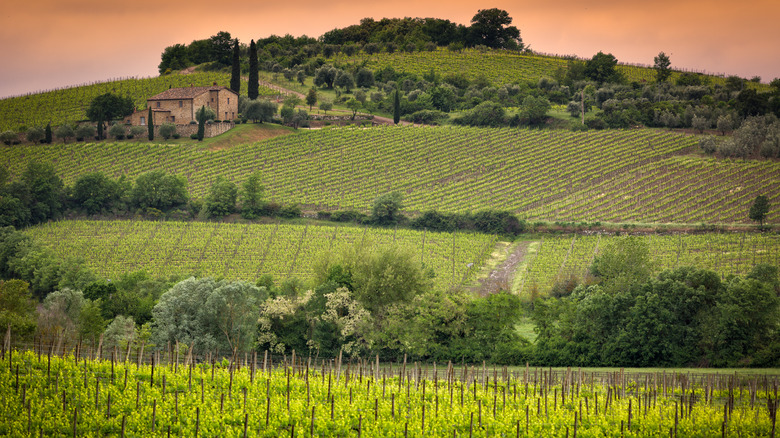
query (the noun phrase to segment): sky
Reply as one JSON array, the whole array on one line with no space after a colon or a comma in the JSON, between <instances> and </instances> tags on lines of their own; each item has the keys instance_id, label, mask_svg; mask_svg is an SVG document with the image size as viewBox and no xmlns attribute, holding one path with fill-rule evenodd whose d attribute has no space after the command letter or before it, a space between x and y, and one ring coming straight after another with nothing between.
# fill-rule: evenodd
<instances>
[{"instance_id":1,"label":"sky","mask_svg":"<svg viewBox=\"0 0 780 438\"><path fill-rule=\"evenodd\" d=\"M508 11L525 44L537 52L590 57L599 51L612 54L621 62L651 64L661 50L671 57L672 67L750 78L759 75L764 83L780 76L780 31L776 22L780 14L780 0L647 0L640 2L629 0L524 0L481 2L458 0L362 0L320 0L225 2L210 0L133 0L125 1L97 0L6 0L0 14L0 98L60 87L129 76L144 77L156 75L161 53L166 46L210 37L220 31L227 31L244 43L273 34L318 37L329 30L358 23L363 18L436 17L467 25L478 9L499 8Z\"/></svg>"}]
</instances>

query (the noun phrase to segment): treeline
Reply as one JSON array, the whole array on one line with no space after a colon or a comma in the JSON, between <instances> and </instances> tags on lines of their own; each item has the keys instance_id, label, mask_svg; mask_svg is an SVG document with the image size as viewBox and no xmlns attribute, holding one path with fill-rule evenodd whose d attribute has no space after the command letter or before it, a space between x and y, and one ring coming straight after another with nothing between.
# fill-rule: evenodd
<instances>
[{"instance_id":1,"label":"treeline","mask_svg":"<svg viewBox=\"0 0 780 438\"><path fill-rule=\"evenodd\" d=\"M246 219L255 219L261 216L276 216L286 218L300 217L301 213L299 205L284 205L263 199L264 188L261 183L259 174L250 175L240 188L234 183L220 176L216 178L204 199L192 199L187 191L187 181L183 176L169 174L162 170L154 170L141 174L133 181L123 176L115 180L98 171L80 176L72 186L66 186L49 163L30 162L18 179L9 182L9 173L7 169L0 169L0 226L12 226L18 228L58 219L68 212L90 215L100 214L118 216L131 214L152 218L218 218L234 213L239 213Z\"/></svg>"},{"instance_id":2,"label":"treeline","mask_svg":"<svg viewBox=\"0 0 780 438\"><path fill-rule=\"evenodd\" d=\"M739 367L745 366L776 367L780 362L780 329L778 325L780 305L780 280L777 266L757 265L745 276L728 275L724 278L714 272L690 267L683 267L652 275L648 247L639 240L628 238L607 248L590 269L597 283L576 285L576 282L563 282L554 289L552 298L535 301L531 315L538 333L533 356L538 364L553 366L623 366L633 367L684 366Z\"/></svg>"},{"instance_id":3,"label":"treeline","mask_svg":"<svg viewBox=\"0 0 780 438\"><path fill-rule=\"evenodd\" d=\"M407 354L412 360L518 365L571 366L656 366L775 367L780 365L780 329L777 324L780 307L780 280L777 266L757 265L745 276L721 276L714 272L685 267L651 275L647 248L638 240L627 238L606 248L594 261L589 279L582 284L569 280L556 286L549 297L529 301L504 291L481 298L461 290L441 291L431 287L431 273L411 254L398 247L379 249L360 244L337 254L327 254L317 263L315 279L308 284L294 278L278 283L266 274L254 282L191 277L186 279L151 279L142 273L128 274L112 281L98 280L63 283L51 293L33 295L23 273L11 270L24 257L14 248L23 248L21 233L6 228L0 235L0 264L3 278L18 278L0 282L0 323L11 326L15 338L73 343L79 340L111 350L165 349L176 345L184 354L191 348L195 353L269 351L273 353L336 357L340 355L396 360ZM536 323L537 338L533 344L519 335L516 326L525 315ZM30 271L34 283L42 271Z\"/></svg>"},{"instance_id":4,"label":"treeline","mask_svg":"<svg viewBox=\"0 0 780 438\"><path fill-rule=\"evenodd\" d=\"M506 11L494 8L477 11L469 26L454 23L448 20L433 18L384 18L378 21L371 18L363 18L359 24L331 30L318 38L303 36L299 37L274 35L256 40L256 44L260 61L274 60L286 67L293 67L304 64L307 59L323 56L328 59L340 52L350 56L362 50L369 54L382 52L434 50L438 47L450 47L453 51L469 47L482 46L499 49L520 50L524 48L519 29L511 25L512 19ZM167 47L162 54L158 69L160 74L210 62L210 68L216 69L231 66L233 40L229 32L221 31L208 39L196 40L187 45L179 44ZM241 56L247 60L248 46L241 47ZM247 72L248 64L244 64L243 71Z\"/></svg>"}]
</instances>

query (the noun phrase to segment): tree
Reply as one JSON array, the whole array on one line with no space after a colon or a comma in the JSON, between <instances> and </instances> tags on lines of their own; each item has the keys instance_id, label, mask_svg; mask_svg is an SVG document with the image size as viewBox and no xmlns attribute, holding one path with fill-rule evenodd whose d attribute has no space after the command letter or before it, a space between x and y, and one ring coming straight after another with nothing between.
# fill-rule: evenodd
<instances>
[{"instance_id":1,"label":"tree","mask_svg":"<svg viewBox=\"0 0 780 438\"><path fill-rule=\"evenodd\" d=\"M621 78L619 73L616 69L617 63L617 59L611 54L605 54L600 51L585 63L585 75L589 78L601 84L605 82L618 82Z\"/></svg>"},{"instance_id":2,"label":"tree","mask_svg":"<svg viewBox=\"0 0 780 438\"><path fill-rule=\"evenodd\" d=\"M75 136L75 132L72 126L66 123L57 127L54 131L54 136L60 139L65 143L67 139Z\"/></svg>"},{"instance_id":3,"label":"tree","mask_svg":"<svg viewBox=\"0 0 780 438\"><path fill-rule=\"evenodd\" d=\"M395 191L395 192L386 193L376 198L372 207L372 214L371 218L372 222L381 225L391 225L397 222L399 218L399 211L401 210L403 197L400 192Z\"/></svg>"},{"instance_id":4,"label":"tree","mask_svg":"<svg viewBox=\"0 0 780 438\"><path fill-rule=\"evenodd\" d=\"M71 197L72 201L80 208L90 215L110 210L119 200L120 196L120 185L115 181L110 179L103 172L94 172L80 176L74 184Z\"/></svg>"},{"instance_id":5,"label":"tree","mask_svg":"<svg viewBox=\"0 0 780 438\"><path fill-rule=\"evenodd\" d=\"M240 196L241 206L241 214L244 219L255 219L260 216L263 206L262 198L263 196L264 188L261 183L261 177L259 172L255 172L242 184Z\"/></svg>"},{"instance_id":6,"label":"tree","mask_svg":"<svg viewBox=\"0 0 780 438\"><path fill-rule=\"evenodd\" d=\"M255 123L260 122L260 123L272 121L275 114L276 114L278 107L276 103L266 99L256 99L258 100L251 101L247 104L243 116L255 122Z\"/></svg>"},{"instance_id":7,"label":"tree","mask_svg":"<svg viewBox=\"0 0 780 438\"><path fill-rule=\"evenodd\" d=\"M315 85L319 87L325 86L329 89L332 89L337 75L341 71L329 65L324 65L315 70L315 74L314 81Z\"/></svg>"},{"instance_id":8,"label":"tree","mask_svg":"<svg viewBox=\"0 0 780 438\"><path fill-rule=\"evenodd\" d=\"M131 202L135 207L143 209L154 208L163 211L186 204L188 198L186 188L186 180L183 176L171 175L162 170L153 170L142 174L137 178L131 193Z\"/></svg>"},{"instance_id":9,"label":"tree","mask_svg":"<svg viewBox=\"0 0 780 438\"><path fill-rule=\"evenodd\" d=\"M106 322L103 317L99 301L85 300L81 308L78 319L78 331L80 336L87 339L91 339L93 345L96 345L98 337L102 334L106 326Z\"/></svg>"},{"instance_id":10,"label":"tree","mask_svg":"<svg viewBox=\"0 0 780 438\"><path fill-rule=\"evenodd\" d=\"M645 241L633 236L612 241L605 247L602 253L595 258L590 268L591 274L605 281L615 280L622 277L632 282L643 281L650 277L652 266L648 245Z\"/></svg>"},{"instance_id":11,"label":"tree","mask_svg":"<svg viewBox=\"0 0 780 438\"><path fill-rule=\"evenodd\" d=\"M749 218L754 221L758 222L761 227L769 211L769 203L767 197L764 195L758 195L751 206L749 212Z\"/></svg>"},{"instance_id":12,"label":"tree","mask_svg":"<svg viewBox=\"0 0 780 438\"><path fill-rule=\"evenodd\" d=\"M149 107L148 112L147 122L148 128L148 140L153 142L154 138L154 127L153 112L151 107Z\"/></svg>"},{"instance_id":13,"label":"tree","mask_svg":"<svg viewBox=\"0 0 780 438\"><path fill-rule=\"evenodd\" d=\"M357 73L355 78L355 82L358 87L367 88L373 87L375 83L375 79L372 71L365 68L360 68Z\"/></svg>"},{"instance_id":14,"label":"tree","mask_svg":"<svg viewBox=\"0 0 780 438\"><path fill-rule=\"evenodd\" d=\"M172 137L177 133L177 129L175 124L171 123L163 123L159 129L159 133L161 137L166 140Z\"/></svg>"},{"instance_id":15,"label":"tree","mask_svg":"<svg viewBox=\"0 0 780 438\"><path fill-rule=\"evenodd\" d=\"M330 101L325 100L320 103L319 108L325 112L326 115L327 113L327 111L331 110L333 106L332 102Z\"/></svg>"},{"instance_id":16,"label":"tree","mask_svg":"<svg viewBox=\"0 0 780 438\"><path fill-rule=\"evenodd\" d=\"M77 127L75 131L75 136L78 141L89 141L95 137L95 127L89 124L82 124Z\"/></svg>"},{"instance_id":17,"label":"tree","mask_svg":"<svg viewBox=\"0 0 780 438\"><path fill-rule=\"evenodd\" d=\"M49 163L45 163L30 161L24 172L22 173L21 180L25 187L27 199L22 199L27 205L31 214L31 222L34 224L57 218L61 215L63 208L63 202L65 198L65 189L64 184L61 179L56 173L53 166Z\"/></svg>"},{"instance_id":18,"label":"tree","mask_svg":"<svg viewBox=\"0 0 780 438\"><path fill-rule=\"evenodd\" d=\"M210 108L208 108L204 105L196 112L196 119L198 123L198 128L197 137L198 141L202 141L205 135L205 123L209 120L215 119L216 115L214 111Z\"/></svg>"},{"instance_id":19,"label":"tree","mask_svg":"<svg viewBox=\"0 0 780 438\"><path fill-rule=\"evenodd\" d=\"M312 87L308 92L306 98L306 103L310 106L310 110L311 112L313 106L317 101L317 94L316 89Z\"/></svg>"},{"instance_id":20,"label":"tree","mask_svg":"<svg viewBox=\"0 0 780 438\"><path fill-rule=\"evenodd\" d=\"M302 87L304 84L306 75L304 70L301 69L296 72L296 78Z\"/></svg>"},{"instance_id":21,"label":"tree","mask_svg":"<svg viewBox=\"0 0 780 438\"><path fill-rule=\"evenodd\" d=\"M196 279L191 277L178 283L162 295L152 311L155 329L153 337L156 344L163 345L177 342L193 347L199 352L212 351L218 348L231 351L235 348L246 351L253 343L259 305L266 298L260 289L249 283L240 281L232 282L225 280L217 281L211 278Z\"/></svg>"},{"instance_id":22,"label":"tree","mask_svg":"<svg viewBox=\"0 0 780 438\"><path fill-rule=\"evenodd\" d=\"M29 289L29 284L21 280L10 280L6 281L0 281L0 326L4 329L10 327L14 337L25 338L33 333L36 327L36 304Z\"/></svg>"},{"instance_id":23,"label":"tree","mask_svg":"<svg viewBox=\"0 0 780 438\"><path fill-rule=\"evenodd\" d=\"M105 93L92 100L86 112L88 119L98 124L98 135L99 139L103 139L103 132L102 127L104 122L109 122L115 119L123 117L132 114L135 108L131 97L123 97L117 96L111 93Z\"/></svg>"},{"instance_id":24,"label":"tree","mask_svg":"<svg viewBox=\"0 0 780 438\"><path fill-rule=\"evenodd\" d=\"M343 71L339 71L335 79L334 84L339 87L344 89L346 92L350 92L351 88L354 87L354 80L352 76L349 72Z\"/></svg>"},{"instance_id":25,"label":"tree","mask_svg":"<svg viewBox=\"0 0 780 438\"><path fill-rule=\"evenodd\" d=\"M45 135L44 129L40 127L36 126L31 128L27 130L26 134L26 138L30 143L36 144L40 142L44 139Z\"/></svg>"},{"instance_id":26,"label":"tree","mask_svg":"<svg viewBox=\"0 0 780 438\"><path fill-rule=\"evenodd\" d=\"M254 40L251 40L249 50L249 66L248 89L248 95L249 99L254 100L259 96L259 78L257 50Z\"/></svg>"},{"instance_id":27,"label":"tree","mask_svg":"<svg viewBox=\"0 0 780 438\"><path fill-rule=\"evenodd\" d=\"M52 142L52 133L51 122L47 123L47 124L45 128L44 135L44 143L49 144L53 143Z\"/></svg>"},{"instance_id":28,"label":"tree","mask_svg":"<svg viewBox=\"0 0 780 438\"><path fill-rule=\"evenodd\" d=\"M395 91L393 103L393 121L396 125L399 123L401 114L400 113L400 102L399 91L397 88Z\"/></svg>"},{"instance_id":29,"label":"tree","mask_svg":"<svg viewBox=\"0 0 780 438\"><path fill-rule=\"evenodd\" d=\"M551 108L550 103L547 99L541 96L539 97L535 97L531 95L527 95L523 101L521 109L522 118L527 119L529 124L536 125L543 123L546 119L547 113Z\"/></svg>"},{"instance_id":30,"label":"tree","mask_svg":"<svg viewBox=\"0 0 780 438\"><path fill-rule=\"evenodd\" d=\"M654 59L654 68L656 72L656 82L663 82L667 81L671 74L671 69L670 67L671 63L669 58L662 50Z\"/></svg>"},{"instance_id":31,"label":"tree","mask_svg":"<svg viewBox=\"0 0 780 438\"><path fill-rule=\"evenodd\" d=\"M209 38L210 48L210 59L223 65L223 66L227 66L231 65L232 45L233 39L229 32L221 31Z\"/></svg>"},{"instance_id":32,"label":"tree","mask_svg":"<svg viewBox=\"0 0 780 438\"><path fill-rule=\"evenodd\" d=\"M113 136L117 140L121 139L125 137L127 133L125 125L120 123L116 123L110 127L109 131L109 135Z\"/></svg>"},{"instance_id":33,"label":"tree","mask_svg":"<svg viewBox=\"0 0 780 438\"><path fill-rule=\"evenodd\" d=\"M362 107L362 105L358 100L353 97L346 102L346 105L352 112L351 120L354 120L356 116L357 111Z\"/></svg>"},{"instance_id":34,"label":"tree","mask_svg":"<svg viewBox=\"0 0 780 438\"><path fill-rule=\"evenodd\" d=\"M7 130L0 133L0 141L1 141L8 146L9 146L15 141L18 139L18 134L15 132L11 130Z\"/></svg>"},{"instance_id":35,"label":"tree","mask_svg":"<svg viewBox=\"0 0 780 438\"><path fill-rule=\"evenodd\" d=\"M234 39L232 58L231 78L230 83L230 89L236 93L236 94L240 94L241 75L240 60L239 46L238 39Z\"/></svg>"},{"instance_id":36,"label":"tree","mask_svg":"<svg viewBox=\"0 0 780 438\"><path fill-rule=\"evenodd\" d=\"M219 217L228 215L234 212L236 203L237 193L237 189L236 184L219 175L211 187L205 202L206 213L210 217Z\"/></svg>"},{"instance_id":37,"label":"tree","mask_svg":"<svg viewBox=\"0 0 780 438\"><path fill-rule=\"evenodd\" d=\"M523 45L519 30L514 26L508 26L512 23L512 19L506 11L496 8L479 10L473 17L469 29L472 45L483 45L492 48L522 49Z\"/></svg>"}]
</instances>

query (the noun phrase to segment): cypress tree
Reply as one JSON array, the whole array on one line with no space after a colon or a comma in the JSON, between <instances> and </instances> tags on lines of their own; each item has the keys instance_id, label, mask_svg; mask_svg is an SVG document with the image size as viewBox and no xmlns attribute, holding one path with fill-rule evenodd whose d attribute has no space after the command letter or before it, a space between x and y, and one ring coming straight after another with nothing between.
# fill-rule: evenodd
<instances>
[{"instance_id":1,"label":"cypress tree","mask_svg":"<svg viewBox=\"0 0 780 438\"><path fill-rule=\"evenodd\" d=\"M254 100L259 96L259 79L257 51L254 40L251 40L249 51L249 66L248 89L248 95L249 99Z\"/></svg>"},{"instance_id":2,"label":"cypress tree","mask_svg":"<svg viewBox=\"0 0 780 438\"><path fill-rule=\"evenodd\" d=\"M49 122L46 127L45 130L45 134L44 141L47 145L52 143L52 132L51 123Z\"/></svg>"},{"instance_id":3,"label":"cypress tree","mask_svg":"<svg viewBox=\"0 0 780 438\"><path fill-rule=\"evenodd\" d=\"M230 85L230 89L234 91L235 93L240 94L240 65L239 46L238 39L235 39L233 48L232 69Z\"/></svg>"},{"instance_id":4,"label":"cypress tree","mask_svg":"<svg viewBox=\"0 0 780 438\"><path fill-rule=\"evenodd\" d=\"M394 124L398 124L400 120L400 102L399 93L398 89L396 89L394 98L393 107L393 118Z\"/></svg>"},{"instance_id":5,"label":"cypress tree","mask_svg":"<svg viewBox=\"0 0 780 438\"><path fill-rule=\"evenodd\" d=\"M97 122L97 132L98 140L102 140L103 138L103 123L102 116Z\"/></svg>"},{"instance_id":6,"label":"cypress tree","mask_svg":"<svg viewBox=\"0 0 780 438\"><path fill-rule=\"evenodd\" d=\"M198 126L197 137L198 141L203 141L205 134L205 106L202 106L198 111L196 117L198 120Z\"/></svg>"},{"instance_id":7,"label":"cypress tree","mask_svg":"<svg viewBox=\"0 0 780 438\"><path fill-rule=\"evenodd\" d=\"M153 142L154 138L154 133L153 114L151 106L150 108L149 106L148 113L147 123L148 127L148 140Z\"/></svg>"}]
</instances>

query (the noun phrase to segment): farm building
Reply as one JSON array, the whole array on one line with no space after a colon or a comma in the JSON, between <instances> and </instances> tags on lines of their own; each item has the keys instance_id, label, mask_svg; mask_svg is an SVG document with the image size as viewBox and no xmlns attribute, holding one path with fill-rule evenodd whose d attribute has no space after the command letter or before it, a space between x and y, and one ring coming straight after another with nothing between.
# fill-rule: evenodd
<instances>
[{"instance_id":1,"label":"farm building","mask_svg":"<svg viewBox=\"0 0 780 438\"><path fill-rule=\"evenodd\" d=\"M238 96L235 92L224 86L218 86L215 82L213 86L197 87L193 86L182 88L172 88L147 99L147 108L151 108L153 113L153 124L158 125L165 123L173 123L177 125L186 125L195 120L197 110L203 106L210 108L215 112L217 119L228 121L236 118L238 113ZM148 109L137 111L125 118L125 123L147 126Z\"/></svg>"}]
</instances>

